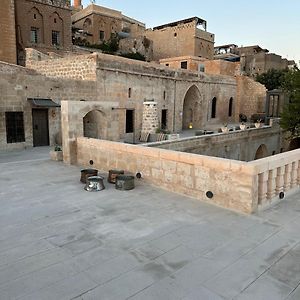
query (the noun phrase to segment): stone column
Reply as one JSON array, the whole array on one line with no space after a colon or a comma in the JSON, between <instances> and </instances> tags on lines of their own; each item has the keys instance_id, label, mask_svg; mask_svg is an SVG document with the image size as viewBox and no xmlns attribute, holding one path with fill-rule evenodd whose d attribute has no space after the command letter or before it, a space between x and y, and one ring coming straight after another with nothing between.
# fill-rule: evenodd
<instances>
[{"instance_id":1,"label":"stone column","mask_svg":"<svg viewBox=\"0 0 300 300\"><path fill-rule=\"evenodd\" d=\"M283 193L284 187L283 189L284 185L284 179L285 167L281 167L277 168L276 187L276 195L279 195L282 191Z\"/></svg>"},{"instance_id":2,"label":"stone column","mask_svg":"<svg viewBox=\"0 0 300 300\"><path fill-rule=\"evenodd\" d=\"M156 131L159 126L158 114L157 107L157 102L151 101L145 101L144 104L143 113L142 128L142 132L156 133Z\"/></svg>"},{"instance_id":3,"label":"stone column","mask_svg":"<svg viewBox=\"0 0 300 300\"><path fill-rule=\"evenodd\" d=\"M291 179L291 188L294 188L297 184L297 177L298 165L298 161L292 163Z\"/></svg>"},{"instance_id":4,"label":"stone column","mask_svg":"<svg viewBox=\"0 0 300 300\"><path fill-rule=\"evenodd\" d=\"M72 113L72 101L61 101L61 120L62 136L63 158L64 162L68 164L76 164L77 160L76 135L76 133L77 119L73 117L76 116L76 112Z\"/></svg>"},{"instance_id":5,"label":"stone column","mask_svg":"<svg viewBox=\"0 0 300 300\"><path fill-rule=\"evenodd\" d=\"M275 195L276 181L277 169L273 169L275 170L269 170L269 173L267 185L267 199L271 200L271 199L275 197L276 193Z\"/></svg>"},{"instance_id":6,"label":"stone column","mask_svg":"<svg viewBox=\"0 0 300 300\"><path fill-rule=\"evenodd\" d=\"M265 172L258 175L258 204L260 205L265 203L267 199L267 188L268 176L268 172Z\"/></svg>"},{"instance_id":7,"label":"stone column","mask_svg":"<svg viewBox=\"0 0 300 300\"><path fill-rule=\"evenodd\" d=\"M284 192L288 191L290 189L291 185L291 174L292 166L293 165L289 164L285 166L284 183Z\"/></svg>"}]
</instances>

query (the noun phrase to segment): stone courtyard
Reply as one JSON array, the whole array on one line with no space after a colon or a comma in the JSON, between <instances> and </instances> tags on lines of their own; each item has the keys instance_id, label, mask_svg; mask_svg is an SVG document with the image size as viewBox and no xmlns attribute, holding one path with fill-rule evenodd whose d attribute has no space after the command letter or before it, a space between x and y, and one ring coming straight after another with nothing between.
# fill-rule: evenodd
<instances>
[{"instance_id":1,"label":"stone courtyard","mask_svg":"<svg viewBox=\"0 0 300 300\"><path fill-rule=\"evenodd\" d=\"M151 299L257 299L300 299L300 215L300 194L295 194L268 210L255 215L244 215L210 205L194 199L171 193L137 180L135 189L128 192L118 191L105 181L106 190L96 193L89 193L83 190L83 185L79 182L80 168L49 160L49 147L0 154L0 167L2 171L0 177L0 299Z\"/></svg>"}]
</instances>

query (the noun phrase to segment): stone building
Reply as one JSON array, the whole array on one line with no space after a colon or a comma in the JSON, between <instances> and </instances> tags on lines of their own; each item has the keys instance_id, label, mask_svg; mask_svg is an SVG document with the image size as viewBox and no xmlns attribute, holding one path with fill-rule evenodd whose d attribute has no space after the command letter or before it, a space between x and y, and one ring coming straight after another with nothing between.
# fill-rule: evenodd
<instances>
[{"instance_id":1,"label":"stone building","mask_svg":"<svg viewBox=\"0 0 300 300\"><path fill-rule=\"evenodd\" d=\"M292 68L296 65L294 61L283 58L279 55L273 53L269 53L270 50L264 49L257 45L251 46L239 47L234 44L229 44L215 47L215 52L214 59L221 59L229 61L240 61L240 70L241 74L255 77L256 75L264 73L271 69L280 70Z\"/></svg>"},{"instance_id":2,"label":"stone building","mask_svg":"<svg viewBox=\"0 0 300 300\"><path fill-rule=\"evenodd\" d=\"M18 57L18 64L25 65L25 48L34 48L44 53L53 52L60 54L62 54L68 51L72 51L71 26L71 11L69 1L65 0L15 0L16 22L17 49Z\"/></svg>"},{"instance_id":3,"label":"stone building","mask_svg":"<svg viewBox=\"0 0 300 300\"><path fill-rule=\"evenodd\" d=\"M158 61L158 60L166 58L185 56L195 56L209 59L213 59L214 51L214 34L207 32L207 22L199 17L194 17L191 18L171 23L155 27L146 31L146 36L153 41L154 60Z\"/></svg>"},{"instance_id":4,"label":"stone building","mask_svg":"<svg viewBox=\"0 0 300 300\"><path fill-rule=\"evenodd\" d=\"M263 86L244 76L237 77L220 75L212 75L184 70L177 70L151 63L141 62L104 54L95 54L40 61L37 55L30 54L36 60L27 65L32 69L2 63L0 68L1 80L1 99L0 147L6 149L37 145L45 145L59 143L60 123L60 110L57 106L63 99L68 104L70 113L69 127L62 130L63 134L67 135L66 142L79 135L116 141L132 138L132 142L138 141L143 124L143 113L147 102L156 102L158 125L172 132L180 132L192 123L194 128L201 128L220 123L238 121L240 112L250 116L258 111L263 106L265 99L265 90ZM40 120L39 115L43 109L44 124L34 123L35 119ZM20 129L21 135L17 134L16 127ZM42 136L48 137L43 141ZM8 120L12 120L10 126Z\"/></svg>"},{"instance_id":5,"label":"stone building","mask_svg":"<svg viewBox=\"0 0 300 300\"><path fill-rule=\"evenodd\" d=\"M15 7L14 0L2 0L0 7L0 22L1 26L0 35L0 61L4 61L10 63L16 63L16 44L15 21Z\"/></svg>"},{"instance_id":6,"label":"stone building","mask_svg":"<svg viewBox=\"0 0 300 300\"><path fill-rule=\"evenodd\" d=\"M120 35L120 37L136 37L144 34L145 28L145 24L124 15L119 11L104 7L93 4L91 4L85 8L78 10L81 4L81 1L77 1L75 7L77 11L72 16L72 24L74 33L74 37L84 39L91 44L100 44L105 41L109 40L113 34Z\"/></svg>"}]
</instances>

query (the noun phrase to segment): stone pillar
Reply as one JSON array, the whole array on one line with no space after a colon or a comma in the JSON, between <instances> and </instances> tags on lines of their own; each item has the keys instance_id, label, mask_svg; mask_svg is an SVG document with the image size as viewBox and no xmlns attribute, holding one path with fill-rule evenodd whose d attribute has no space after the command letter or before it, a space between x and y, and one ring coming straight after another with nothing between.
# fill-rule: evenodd
<instances>
[{"instance_id":1,"label":"stone pillar","mask_svg":"<svg viewBox=\"0 0 300 300\"><path fill-rule=\"evenodd\" d=\"M283 189L284 185L284 179L285 167L281 167L277 168L276 187L276 195L279 195L282 191L283 193L284 187Z\"/></svg>"},{"instance_id":2,"label":"stone pillar","mask_svg":"<svg viewBox=\"0 0 300 300\"><path fill-rule=\"evenodd\" d=\"M268 176L268 172L265 172L258 175L258 204L261 205L265 203L267 199L267 188Z\"/></svg>"},{"instance_id":3,"label":"stone pillar","mask_svg":"<svg viewBox=\"0 0 300 300\"><path fill-rule=\"evenodd\" d=\"M298 161L298 165L297 178L297 184L300 185L300 161Z\"/></svg>"},{"instance_id":4,"label":"stone pillar","mask_svg":"<svg viewBox=\"0 0 300 300\"><path fill-rule=\"evenodd\" d=\"M77 160L76 136L76 128L77 124L76 113L72 113L72 101L61 101L61 120L62 136L63 158L64 162L68 164L76 164Z\"/></svg>"},{"instance_id":5,"label":"stone pillar","mask_svg":"<svg viewBox=\"0 0 300 300\"><path fill-rule=\"evenodd\" d=\"M298 160L297 162L293 162L292 164L291 179L291 188L294 188L297 184L297 178L298 164Z\"/></svg>"},{"instance_id":6,"label":"stone pillar","mask_svg":"<svg viewBox=\"0 0 300 300\"><path fill-rule=\"evenodd\" d=\"M142 128L142 132L156 133L156 131L159 126L158 114L157 107L157 102L151 101L145 101L144 104L143 113Z\"/></svg>"},{"instance_id":7,"label":"stone pillar","mask_svg":"<svg viewBox=\"0 0 300 300\"><path fill-rule=\"evenodd\" d=\"M293 165L289 164L285 166L284 183L284 192L288 191L290 189L291 185L291 174L292 166Z\"/></svg>"},{"instance_id":8,"label":"stone pillar","mask_svg":"<svg viewBox=\"0 0 300 300\"><path fill-rule=\"evenodd\" d=\"M273 169L275 170L269 170L268 180L267 185L267 199L271 200L271 199L275 197L276 193L275 195L276 181L277 169Z\"/></svg>"}]
</instances>

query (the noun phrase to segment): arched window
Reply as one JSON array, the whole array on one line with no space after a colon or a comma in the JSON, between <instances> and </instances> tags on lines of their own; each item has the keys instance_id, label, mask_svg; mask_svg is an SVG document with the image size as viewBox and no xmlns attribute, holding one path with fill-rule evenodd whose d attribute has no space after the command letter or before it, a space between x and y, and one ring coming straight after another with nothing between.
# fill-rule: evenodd
<instances>
[{"instance_id":1,"label":"arched window","mask_svg":"<svg viewBox=\"0 0 300 300\"><path fill-rule=\"evenodd\" d=\"M211 107L211 118L216 118L217 101L217 99L215 96L212 100Z\"/></svg>"},{"instance_id":2,"label":"arched window","mask_svg":"<svg viewBox=\"0 0 300 300\"><path fill-rule=\"evenodd\" d=\"M229 101L229 105L228 116L231 117L232 117L233 109L233 98L231 97Z\"/></svg>"}]
</instances>

